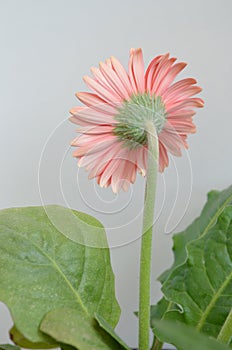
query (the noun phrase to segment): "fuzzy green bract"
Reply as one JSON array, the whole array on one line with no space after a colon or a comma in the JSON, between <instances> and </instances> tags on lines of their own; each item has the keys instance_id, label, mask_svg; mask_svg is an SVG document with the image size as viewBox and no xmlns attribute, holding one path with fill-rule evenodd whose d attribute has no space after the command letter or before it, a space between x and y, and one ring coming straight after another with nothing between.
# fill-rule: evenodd
<instances>
[{"instance_id":1,"label":"fuzzy green bract","mask_svg":"<svg viewBox=\"0 0 232 350\"><path fill-rule=\"evenodd\" d=\"M118 113L114 117L117 123L113 131L120 141L122 141L125 146L131 149L138 147L142 145L147 145L148 142L147 137L147 133L150 130L146 130L146 122L152 121L155 125L157 134L159 134L163 127L166 121L166 114L164 105L160 96L156 97L152 96L148 93L133 95L129 101L124 101L122 105L118 110Z\"/></svg>"},{"instance_id":2,"label":"fuzzy green bract","mask_svg":"<svg viewBox=\"0 0 232 350\"><path fill-rule=\"evenodd\" d=\"M89 247L70 240L55 227L46 213L46 209L53 214L53 220L58 215L65 220L65 213L68 209L56 206L36 207L6 209L0 212L0 300L8 306L18 333L14 330L15 338L22 338L34 343L54 344L54 340L40 330L40 325L45 316L53 310L63 308L72 309L74 313L85 316L82 324L91 328L89 321L93 319L96 312L100 315L114 328L118 321L120 313L119 307L115 297L114 278L110 263L109 249ZM75 211L71 212L83 222L95 225L97 229L101 228L102 235L99 240L106 239L103 227L97 220L85 214ZM85 232L79 232L78 219L76 229L81 235ZM61 316L60 323L65 322Z\"/></svg>"}]
</instances>

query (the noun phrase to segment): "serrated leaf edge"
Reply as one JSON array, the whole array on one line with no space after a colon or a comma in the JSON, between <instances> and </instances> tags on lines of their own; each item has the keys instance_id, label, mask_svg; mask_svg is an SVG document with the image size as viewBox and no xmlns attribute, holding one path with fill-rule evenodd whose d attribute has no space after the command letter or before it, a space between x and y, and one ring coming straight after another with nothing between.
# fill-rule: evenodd
<instances>
[{"instance_id":1,"label":"serrated leaf edge","mask_svg":"<svg viewBox=\"0 0 232 350\"><path fill-rule=\"evenodd\" d=\"M197 241L204 237L213 225L219 216L223 211L228 204L231 203L232 199L232 195L227 198L227 199L223 204L220 209L216 212L210 221L210 222L204 230L202 234L197 238L187 243L185 248L186 250L186 258L184 262L183 263L176 266L172 273L178 268L184 265L188 259L189 257L189 252L188 248L192 243ZM168 312L171 307L171 306L173 303L169 298L168 299L164 293L165 298L169 301L169 304L166 311L161 319L162 321L164 316L165 315L167 311ZM163 287L165 284L167 280L164 283L161 289L163 293ZM214 191L212 191L208 193L208 195L212 192ZM168 279L170 276L169 274L169 276Z\"/></svg>"}]
</instances>

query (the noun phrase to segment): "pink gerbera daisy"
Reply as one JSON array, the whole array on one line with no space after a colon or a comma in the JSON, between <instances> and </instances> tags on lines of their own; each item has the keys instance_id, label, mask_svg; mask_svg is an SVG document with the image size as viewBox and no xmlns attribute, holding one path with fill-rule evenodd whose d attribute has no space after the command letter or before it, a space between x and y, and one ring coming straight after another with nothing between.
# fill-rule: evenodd
<instances>
[{"instance_id":1,"label":"pink gerbera daisy","mask_svg":"<svg viewBox=\"0 0 232 350\"><path fill-rule=\"evenodd\" d=\"M98 68L94 67L91 69L93 77L85 76L84 81L94 93L82 92L75 94L85 106L79 106L71 109L71 121L81 126L77 131L81 134L73 141L71 145L79 147L74 151L74 157L79 158L78 165L86 168L89 172L89 178L97 178L98 184L102 187L112 186L113 192L117 193L121 188L127 191L129 184L135 181L137 171L146 176L148 151L147 142L147 132L144 127L147 120L152 121L156 127L159 143L159 169L161 173L168 164L168 150L172 155L180 156L182 147L187 148L187 134L195 132L195 126L191 120L195 113L193 108L203 107L203 99L191 97L200 92L201 88L195 85L197 80L189 78L173 83L176 77L187 65L183 62L175 63L176 58L170 58L168 54L155 57L151 62L145 73L142 49L131 49L128 73L114 56L100 63Z\"/></svg>"}]
</instances>

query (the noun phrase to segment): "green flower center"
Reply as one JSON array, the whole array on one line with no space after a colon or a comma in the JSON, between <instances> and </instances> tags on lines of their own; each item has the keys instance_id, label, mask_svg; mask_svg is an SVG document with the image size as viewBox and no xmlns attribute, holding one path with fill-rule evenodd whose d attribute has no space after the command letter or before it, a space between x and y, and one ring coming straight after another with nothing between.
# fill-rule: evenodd
<instances>
[{"instance_id":1,"label":"green flower center","mask_svg":"<svg viewBox=\"0 0 232 350\"><path fill-rule=\"evenodd\" d=\"M147 145L147 133L150 130L146 130L146 125L148 121L152 121L156 128L157 134L159 134L163 128L165 124L166 120L166 116L165 107L160 96L156 97L152 96L148 93L143 94L133 95L129 101L124 101L122 106L118 108L118 112L114 117L118 123L115 126L113 131L120 141L123 141L124 145L129 148L132 149L143 145Z\"/></svg>"}]
</instances>

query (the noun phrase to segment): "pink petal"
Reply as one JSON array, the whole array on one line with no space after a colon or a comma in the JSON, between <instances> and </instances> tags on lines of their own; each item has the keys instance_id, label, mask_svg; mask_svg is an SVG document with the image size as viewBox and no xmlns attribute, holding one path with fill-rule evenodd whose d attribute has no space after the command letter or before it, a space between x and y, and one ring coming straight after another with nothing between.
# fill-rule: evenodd
<instances>
[{"instance_id":1,"label":"pink petal","mask_svg":"<svg viewBox=\"0 0 232 350\"><path fill-rule=\"evenodd\" d=\"M73 116L69 117L69 119L71 122L80 126L80 125L85 127L85 126L89 125L87 126L91 126L97 123L91 123L85 120L83 122L83 120L76 117L75 116L74 114Z\"/></svg>"},{"instance_id":2,"label":"pink petal","mask_svg":"<svg viewBox=\"0 0 232 350\"><path fill-rule=\"evenodd\" d=\"M163 57L163 55L161 55L156 57L150 62L150 63L146 71L145 76L145 83L146 91L149 92L151 91L152 83L152 78L155 71L160 61Z\"/></svg>"},{"instance_id":3,"label":"pink petal","mask_svg":"<svg viewBox=\"0 0 232 350\"><path fill-rule=\"evenodd\" d=\"M91 146L84 146L86 147L82 147L74 150L76 151L73 152L73 157L78 157L76 158L84 156L91 148ZM75 142L75 140L72 141Z\"/></svg>"},{"instance_id":4,"label":"pink petal","mask_svg":"<svg viewBox=\"0 0 232 350\"><path fill-rule=\"evenodd\" d=\"M106 188L110 186L111 184L111 178L109 178L109 179L104 186ZM100 185L101 175L100 175L96 177L98 185Z\"/></svg>"},{"instance_id":5,"label":"pink petal","mask_svg":"<svg viewBox=\"0 0 232 350\"><path fill-rule=\"evenodd\" d=\"M127 150L127 152L125 156L125 167L123 175L123 179L127 181L126 182L134 183L134 182L136 178L136 173L138 168L137 163L137 150Z\"/></svg>"},{"instance_id":6,"label":"pink petal","mask_svg":"<svg viewBox=\"0 0 232 350\"><path fill-rule=\"evenodd\" d=\"M117 109L114 106L110 105L99 97L98 95L92 93L86 92L78 92L80 93L76 93L77 98L87 106L92 108L98 111L111 116L116 114L117 113Z\"/></svg>"},{"instance_id":7,"label":"pink petal","mask_svg":"<svg viewBox=\"0 0 232 350\"><path fill-rule=\"evenodd\" d=\"M138 169L142 176L144 176L146 175L147 163L147 147L141 147L137 150L136 155L136 161L138 168Z\"/></svg>"},{"instance_id":8,"label":"pink petal","mask_svg":"<svg viewBox=\"0 0 232 350\"><path fill-rule=\"evenodd\" d=\"M166 97L172 94L172 93L176 91L176 89L183 88L181 87L186 88L197 83L198 82L194 79L190 78L185 78L187 79L183 79L175 83L168 87L168 88L162 95L163 99L168 98Z\"/></svg>"},{"instance_id":9,"label":"pink petal","mask_svg":"<svg viewBox=\"0 0 232 350\"><path fill-rule=\"evenodd\" d=\"M97 176L103 173L106 168L111 160L115 158L116 155L120 152L121 148L121 144L119 142L113 144L104 150L101 150L101 151L96 159L91 165L90 169L91 169L89 176L89 178L92 178Z\"/></svg>"},{"instance_id":10,"label":"pink petal","mask_svg":"<svg viewBox=\"0 0 232 350\"><path fill-rule=\"evenodd\" d=\"M86 107L79 107L79 106L71 109L70 112L72 115L69 119L72 123L83 126L91 126L96 125L96 122L93 121L92 118L79 117L74 114L79 113L77 114L82 113L85 109L86 111Z\"/></svg>"},{"instance_id":11,"label":"pink petal","mask_svg":"<svg viewBox=\"0 0 232 350\"><path fill-rule=\"evenodd\" d=\"M143 54L141 49L138 49L134 51L133 58L133 71L137 87L139 93L144 93L145 89L144 72L144 67Z\"/></svg>"},{"instance_id":12,"label":"pink petal","mask_svg":"<svg viewBox=\"0 0 232 350\"><path fill-rule=\"evenodd\" d=\"M117 141L116 137L112 138L109 138L97 144L95 142L91 142L87 143L88 144L83 143L83 146L80 147L73 152L73 156L76 157L80 157L84 155L90 155L94 153L96 153L112 145L117 142ZM80 144L80 140L78 143L77 139L74 139L73 144L73 145Z\"/></svg>"},{"instance_id":13,"label":"pink petal","mask_svg":"<svg viewBox=\"0 0 232 350\"><path fill-rule=\"evenodd\" d=\"M133 59L134 49L131 49L130 52L130 57L128 67L129 76L130 82L132 89L133 93L136 94L138 92L136 84L136 81L134 76L133 67Z\"/></svg>"},{"instance_id":14,"label":"pink petal","mask_svg":"<svg viewBox=\"0 0 232 350\"><path fill-rule=\"evenodd\" d=\"M99 183L101 187L104 187L108 181L117 170L120 163L120 160L116 159L111 159L107 165L107 166L102 174L101 173L100 183ZM115 188L112 188L113 192L115 192Z\"/></svg>"},{"instance_id":15,"label":"pink petal","mask_svg":"<svg viewBox=\"0 0 232 350\"><path fill-rule=\"evenodd\" d=\"M86 76L83 78L86 84L99 95L99 97L103 99L113 106L119 102L121 101L121 99L112 89L104 87L101 85L96 81L90 77Z\"/></svg>"},{"instance_id":16,"label":"pink petal","mask_svg":"<svg viewBox=\"0 0 232 350\"><path fill-rule=\"evenodd\" d=\"M129 76L132 87L134 93L138 93L138 92L142 93L145 91L144 72L144 66L142 50L140 49L131 49L131 53L129 63Z\"/></svg>"},{"instance_id":17,"label":"pink petal","mask_svg":"<svg viewBox=\"0 0 232 350\"><path fill-rule=\"evenodd\" d=\"M168 114L168 120L174 118L174 119L177 118L183 118L183 119L187 117L187 118L190 117L194 116L197 113L193 110L189 109L179 109L176 111L172 112Z\"/></svg>"},{"instance_id":18,"label":"pink petal","mask_svg":"<svg viewBox=\"0 0 232 350\"><path fill-rule=\"evenodd\" d=\"M173 64L176 60L176 58L172 58L168 59L168 56L165 60L165 55L163 60L161 60L153 77L152 83L153 83L151 91L157 96L161 95L160 94L160 91L162 91L163 82L165 78L169 73Z\"/></svg>"},{"instance_id":19,"label":"pink petal","mask_svg":"<svg viewBox=\"0 0 232 350\"><path fill-rule=\"evenodd\" d=\"M162 172L164 171L165 167L167 167L169 163L169 160L166 148L165 147L162 143L162 142L159 141L159 171Z\"/></svg>"},{"instance_id":20,"label":"pink petal","mask_svg":"<svg viewBox=\"0 0 232 350\"><path fill-rule=\"evenodd\" d=\"M103 75L113 90L120 96L122 100L127 99L131 98L130 97L127 91L119 78L113 69L110 69L105 63L101 62L100 65L100 69Z\"/></svg>"},{"instance_id":21,"label":"pink petal","mask_svg":"<svg viewBox=\"0 0 232 350\"><path fill-rule=\"evenodd\" d=\"M127 171L125 171L124 176L127 183L129 182L133 184L134 183L136 179L137 167L131 163L131 168L130 170L128 166Z\"/></svg>"},{"instance_id":22,"label":"pink petal","mask_svg":"<svg viewBox=\"0 0 232 350\"><path fill-rule=\"evenodd\" d=\"M130 183L134 183L136 178L136 174L138 169L137 164L137 150L127 150L127 152L125 155L125 164L122 176L121 177L122 181L121 186L124 190L125 191L127 191Z\"/></svg>"},{"instance_id":23,"label":"pink petal","mask_svg":"<svg viewBox=\"0 0 232 350\"><path fill-rule=\"evenodd\" d=\"M170 128L164 128L159 135L159 139L165 147L169 152L176 156L181 156L181 148L185 147L184 146L182 138L178 134L175 130L174 127L171 131Z\"/></svg>"},{"instance_id":24,"label":"pink petal","mask_svg":"<svg viewBox=\"0 0 232 350\"><path fill-rule=\"evenodd\" d=\"M130 183L126 180L124 180L122 185L122 189L126 192L127 192L130 186Z\"/></svg>"},{"instance_id":25,"label":"pink petal","mask_svg":"<svg viewBox=\"0 0 232 350\"><path fill-rule=\"evenodd\" d=\"M114 188L115 193L116 193L122 188L126 191L128 190L129 186L130 183L134 183L134 182L136 178L136 172L137 168L136 163L136 150L126 150L123 154L123 156L116 172L112 175L111 182L111 183Z\"/></svg>"},{"instance_id":26,"label":"pink petal","mask_svg":"<svg viewBox=\"0 0 232 350\"><path fill-rule=\"evenodd\" d=\"M188 86L190 87L180 88L176 89L173 93L167 96L165 100L164 98L163 100L165 104L169 103L173 103L177 100L182 100L192 96L201 92L203 90L198 86Z\"/></svg>"},{"instance_id":27,"label":"pink petal","mask_svg":"<svg viewBox=\"0 0 232 350\"><path fill-rule=\"evenodd\" d=\"M170 125L171 129L175 129L177 133L182 134L194 133L196 132L196 128L192 121L192 118L178 119L174 119L174 118L172 119L168 119L168 122L166 126L166 130L168 128L168 124Z\"/></svg>"},{"instance_id":28,"label":"pink petal","mask_svg":"<svg viewBox=\"0 0 232 350\"><path fill-rule=\"evenodd\" d=\"M118 182L119 186L118 184L117 190L118 192L121 188L125 191L129 191L128 190L130 186L130 183L134 183L136 178L136 174L137 168L133 163L126 160L125 162L124 160L123 176L121 176L121 180L119 181Z\"/></svg>"},{"instance_id":29,"label":"pink petal","mask_svg":"<svg viewBox=\"0 0 232 350\"><path fill-rule=\"evenodd\" d=\"M111 182L112 188L114 193L118 193L119 191L122 187L124 180L124 174L123 174L127 165L127 161L123 160L120 160L116 163L115 161L117 167L116 170L117 171L114 171L111 177Z\"/></svg>"},{"instance_id":30,"label":"pink petal","mask_svg":"<svg viewBox=\"0 0 232 350\"><path fill-rule=\"evenodd\" d=\"M129 165L128 161L133 163L133 167L135 165L133 161L129 155L130 151L129 150L125 148L121 148L109 162L105 168L106 169L102 172L100 182L100 186L104 187L111 178L111 184L113 192L117 193L119 191L123 184L123 180L125 179L125 174L127 174L128 167ZM122 147L122 145L120 142L120 146Z\"/></svg>"},{"instance_id":31,"label":"pink petal","mask_svg":"<svg viewBox=\"0 0 232 350\"><path fill-rule=\"evenodd\" d=\"M75 107L70 110L70 113L74 116L69 119L75 123L81 125L97 124L111 124L116 123L111 115L104 114L103 112L99 112L89 107Z\"/></svg>"},{"instance_id":32,"label":"pink petal","mask_svg":"<svg viewBox=\"0 0 232 350\"><path fill-rule=\"evenodd\" d=\"M132 89L128 75L126 71L122 65L116 58L112 56L111 59L111 61L113 68L124 86L127 91L127 92L130 97L132 93Z\"/></svg>"},{"instance_id":33,"label":"pink petal","mask_svg":"<svg viewBox=\"0 0 232 350\"><path fill-rule=\"evenodd\" d=\"M165 104L167 114L168 113L172 113L185 108L202 108L204 105L204 101L200 98L186 98L188 99L183 99L175 102L171 101L171 102Z\"/></svg>"},{"instance_id":34,"label":"pink petal","mask_svg":"<svg viewBox=\"0 0 232 350\"><path fill-rule=\"evenodd\" d=\"M165 77L162 82L162 84L159 89L159 92L160 96L163 96L163 94L165 91L170 85L174 80L179 73L186 67L187 63L181 62L173 65L168 73Z\"/></svg>"},{"instance_id":35,"label":"pink petal","mask_svg":"<svg viewBox=\"0 0 232 350\"><path fill-rule=\"evenodd\" d=\"M100 134L95 135L83 134L82 135L75 138L72 143L72 146L76 146L80 147L82 146L89 145L93 147L94 149L97 144L99 145L100 143L113 140L114 141L118 139L111 133L107 133L109 134Z\"/></svg>"},{"instance_id":36,"label":"pink petal","mask_svg":"<svg viewBox=\"0 0 232 350\"><path fill-rule=\"evenodd\" d=\"M105 60L106 65L111 69L113 69L112 64L110 58L109 58Z\"/></svg>"},{"instance_id":37,"label":"pink petal","mask_svg":"<svg viewBox=\"0 0 232 350\"><path fill-rule=\"evenodd\" d=\"M112 134L113 127L108 125L98 125L96 126L90 126L79 128L76 131L79 133L91 135L99 135L111 133Z\"/></svg>"},{"instance_id":38,"label":"pink petal","mask_svg":"<svg viewBox=\"0 0 232 350\"><path fill-rule=\"evenodd\" d=\"M161 56L161 58L153 68L153 69L150 74L151 74L150 92L151 96L153 94L155 90L154 88L154 84L161 69L163 65L167 62L168 62L169 57L169 53L166 54Z\"/></svg>"},{"instance_id":39,"label":"pink petal","mask_svg":"<svg viewBox=\"0 0 232 350\"><path fill-rule=\"evenodd\" d=\"M107 89L111 88L110 87L110 86L107 81L102 74L102 73L99 68L95 67L91 67L91 73L93 74L94 78L99 84Z\"/></svg>"}]
</instances>

